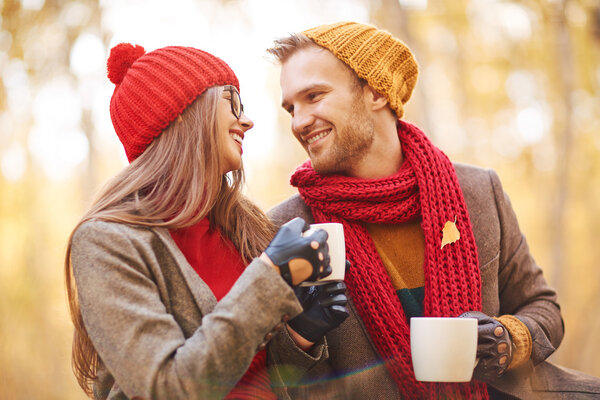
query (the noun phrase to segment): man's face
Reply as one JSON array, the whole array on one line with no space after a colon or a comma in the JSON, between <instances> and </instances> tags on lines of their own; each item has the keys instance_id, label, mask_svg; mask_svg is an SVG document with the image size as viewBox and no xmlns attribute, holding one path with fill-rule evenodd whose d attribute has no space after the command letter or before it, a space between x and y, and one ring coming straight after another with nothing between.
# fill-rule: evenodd
<instances>
[{"instance_id":1,"label":"man's face","mask_svg":"<svg viewBox=\"0 0 600 400\"><path fill-rule=\"evenodd\" d=\"M356 162L361 160L369 151L374 138L375 131L371 114L368 111L364 101L366 88L360 86L357 79L348 68L330 52L317 46L312 46L296 52L283 63L281 72L282 106L292 117L292 132L305 149L311 159L313 167L318 173L349 173Z\"/></svg>"}]
</instances>

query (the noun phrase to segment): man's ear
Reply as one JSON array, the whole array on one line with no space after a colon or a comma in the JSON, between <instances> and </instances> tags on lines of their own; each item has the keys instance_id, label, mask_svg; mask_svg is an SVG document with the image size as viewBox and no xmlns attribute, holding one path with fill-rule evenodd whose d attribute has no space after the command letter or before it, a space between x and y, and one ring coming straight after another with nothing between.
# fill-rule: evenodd
<instances>
[{"instance_id":1,"label":"man's ear","mask_svg":"<svg viewBox=\"0 0 600 400\"><path fill-rule=\"evenodd\" d=\"M381 94L372 88L370 85L367 84L363 86L363 91L366 100L372 111L377 111L387 106L388 102L386 98Z\"/></svg>"}]
</instances>

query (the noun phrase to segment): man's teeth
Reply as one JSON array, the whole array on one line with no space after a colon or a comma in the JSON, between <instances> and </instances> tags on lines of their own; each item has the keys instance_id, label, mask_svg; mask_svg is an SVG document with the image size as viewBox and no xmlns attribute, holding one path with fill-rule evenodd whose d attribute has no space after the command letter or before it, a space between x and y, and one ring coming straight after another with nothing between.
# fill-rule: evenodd
<instances>
[{"instance_id":1,"label":"man's teeth","mask_svg":"<svg viewBox=\"0 0 600 400\"><path fill-rule=\"evenodd\" d=\"M242 145L242 140L243 140L241 136L237 134L233 133L230 133L230 136L237 142L241 145Z\"/></svg>"},{"instance_id":2,"label":"man's teeth","mask_svg":"<svg viewBox=\"0 0 600 400\"><path fill-rule=\"evenodd\" d=\"M307 143L310 144L323 137L330 133L330 130L325 131L315 136L308 139L307 138Z\"/></svg>"}]
</instances>

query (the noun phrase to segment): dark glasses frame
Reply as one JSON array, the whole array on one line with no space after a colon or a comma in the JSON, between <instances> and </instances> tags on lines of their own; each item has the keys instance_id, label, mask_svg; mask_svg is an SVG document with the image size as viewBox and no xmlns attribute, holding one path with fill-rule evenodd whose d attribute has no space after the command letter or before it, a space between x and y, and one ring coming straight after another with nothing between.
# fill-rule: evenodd
<instances>
[{"instance_id":1,"label":"dark glasses frame","mask_svg":"<svg viewBox=\"0 0 600 400\"><path fill-rule=\"evenodd\" d=\"M231 110L236 119L240 119L244 109L239 92L235 86L231 85L225 85L223 90L230 93L231 99L230 97Z\"/></svg>"}]
</instances>

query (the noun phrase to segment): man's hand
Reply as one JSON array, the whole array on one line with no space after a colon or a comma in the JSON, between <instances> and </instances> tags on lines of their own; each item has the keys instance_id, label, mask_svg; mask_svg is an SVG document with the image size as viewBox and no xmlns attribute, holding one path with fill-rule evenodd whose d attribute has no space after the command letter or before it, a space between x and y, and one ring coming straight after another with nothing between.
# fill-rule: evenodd
<instances>
[{"instance_id":1,"label":"man's hand","mask_svg":"<svg viewBox=\"0 0 600 400\"><path fill-rule=\"evenodd\" d=\"M305 224L304 220L300 218L295 218L282 226L261 257L262 261L270 262L276 266L284 280L293 287L307 280L313 281L331 274L330 261L327 242L328 235L324 230L318 229L306 237L302 235Z\"/></svg>"},{"instance_id":2,"label":"man's hand","mask_svg":"<svg viewBox=\"0 0 600 400\"><path fill-rule=\"evenodd\" d=\"M474 318L478 320L478 341L477 352L478 362L473 373L473 378L485 382L491 382L502 376L512 361L512 342L508 330L498 321L481 312L475 311L470 311L460 315L460 317L470 318Z\"/></svg>"},{"instance_id":3,"label":"man's hand","mask_svg":"<svg viewBox=\"0 0 600 400\"><path fill-rule=\"evenodd\" d=\"M299 315L288 322L289 327L307 341L313 344L321 338L328 332L337 327L347 318L349 314L346 308L347 301L346 290L346 285L342 282L334 282L323 285L306 287L299 287L295 289L296 295L303 307L304 311Z\"/></svg>"}]
</instances>

